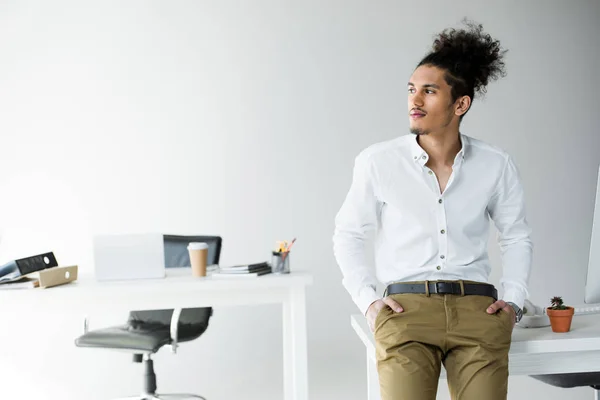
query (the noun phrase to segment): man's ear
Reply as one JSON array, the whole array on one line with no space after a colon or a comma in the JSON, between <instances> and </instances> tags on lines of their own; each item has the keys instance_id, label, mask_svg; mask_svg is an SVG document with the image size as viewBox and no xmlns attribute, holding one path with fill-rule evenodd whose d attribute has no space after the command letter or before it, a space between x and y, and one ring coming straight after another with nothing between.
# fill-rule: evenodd
<instances>
[{"instance_id":1,"label":"man's ear","mask_svg":"<svg viewBox=\"0 0 600 400\"><path fill-rule=\"evenodd\" d=\"M461 116L465 114L469 109L471 104L471 98L468 96L461 96L455 103L455 113L457 116Z\"/></svg>"}]
</instances>

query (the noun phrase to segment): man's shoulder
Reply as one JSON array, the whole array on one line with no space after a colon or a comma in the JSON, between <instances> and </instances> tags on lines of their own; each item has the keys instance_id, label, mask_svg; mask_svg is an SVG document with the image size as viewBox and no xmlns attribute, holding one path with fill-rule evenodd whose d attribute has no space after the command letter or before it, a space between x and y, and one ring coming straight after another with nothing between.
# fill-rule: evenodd
<instances>
[{"instance_id":1,"label":"man's shoulder","mask_svg":"<svg viewBox=\"0 0 600 400\"><path fill-rule=\"evenodd\" d=\"M475 154L481 155L487 158L492 157L496 157L502 160L506 160L509 156L508 152L496 145L465 135L462 135L468 140L468 144L470 148Z\"/></svg>"},{"instance_id":2,"label":"man's shoulder","mask_svg":"<svg viewBox=\"0 0 600 400\"><path fill-rule=\"evenodd\" d=\"M411 135L405 135L393 139L376 143L369 146L363 150L358 154L357 159L367 160L371 160L376 159L385 155L391 152L395 152L405 147L409 146L410 140Z\"/></svg>"}]
</instances>

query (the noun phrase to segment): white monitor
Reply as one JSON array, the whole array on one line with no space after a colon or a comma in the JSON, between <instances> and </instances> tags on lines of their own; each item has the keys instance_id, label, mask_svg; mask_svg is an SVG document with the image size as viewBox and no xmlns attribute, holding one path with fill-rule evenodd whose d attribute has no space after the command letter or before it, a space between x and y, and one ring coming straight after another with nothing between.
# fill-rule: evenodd
<instances>
[{"instance_id":1,"label":"white monitor","mask_svg":"<svg viewBox=\"0 0 600 400\"><path fill-rule=\"evenodd\" d=\"M592 231L589 258L586 284L585 291L585 304L593 304L600 303L600 169L599 171L598 182L595 200L595 207L593 216Z\"/></svg>"}]
</instances>

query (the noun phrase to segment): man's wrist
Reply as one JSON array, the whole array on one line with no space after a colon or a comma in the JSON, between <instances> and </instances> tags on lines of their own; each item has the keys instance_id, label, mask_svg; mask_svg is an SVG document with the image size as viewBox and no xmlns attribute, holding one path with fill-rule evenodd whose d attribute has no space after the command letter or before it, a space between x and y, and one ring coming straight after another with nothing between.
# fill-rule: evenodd
<instances>
[{"instance_id":1,"label":"man's wrist","mask_svg":"<svg viewBox=\"0 0 600 400\"><path fill-rule=\"evenodd\" d=\"M514 303L509 301L509 302L506 303L511 306L515 312L516 320L517 323L521 320L523 313L521 308Z\"/></svg>"}]
</instances>

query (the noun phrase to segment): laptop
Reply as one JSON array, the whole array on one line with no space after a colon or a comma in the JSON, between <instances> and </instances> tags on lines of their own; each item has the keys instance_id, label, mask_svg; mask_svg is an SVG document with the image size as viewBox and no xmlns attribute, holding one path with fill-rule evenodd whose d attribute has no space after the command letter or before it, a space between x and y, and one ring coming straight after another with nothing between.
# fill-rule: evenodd
<instances>
[{"instance_id":1,"label":"laptop","mask_svg":"<svg viewBox=\"0 0 600 400\"><path fill-rule=\"evenodd\" d=\"M129 234L107 235L96 235L93 239L94 264L95 276L98 281L143 279L165 278L165 263L163 234L149 234Z\"/></svg>"}]
</instances>

